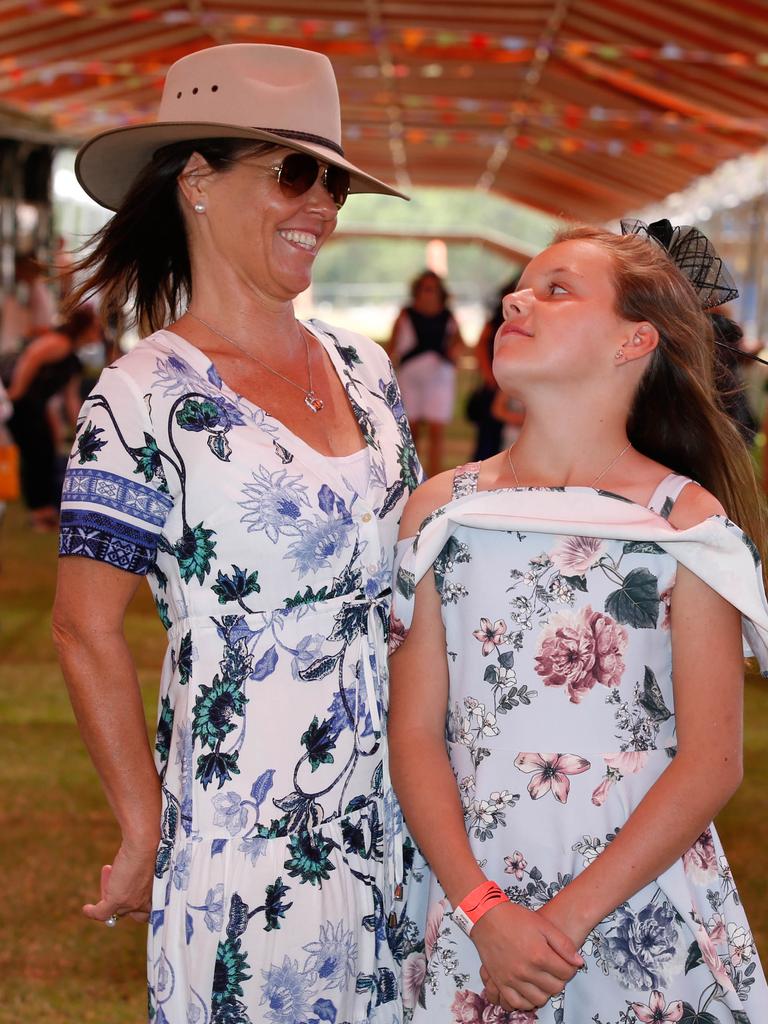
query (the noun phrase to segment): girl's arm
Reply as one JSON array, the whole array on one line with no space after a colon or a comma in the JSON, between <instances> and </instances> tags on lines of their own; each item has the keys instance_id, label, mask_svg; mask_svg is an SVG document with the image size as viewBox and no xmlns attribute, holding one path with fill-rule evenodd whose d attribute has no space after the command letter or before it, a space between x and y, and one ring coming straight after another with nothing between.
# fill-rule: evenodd
<instances>
[{"instance_id":1,"label":"girl's arm","mask_svg":"<svg viewBox=\"0 0 768 1024\"><path fill-rule=\"evenodd\" d=\"M414 616L408 638L391 660L391 699L388 729L392 778L408 824L453 907L486 878L474 856L467 836L459 794L445 746L445 722L449 688L445 638L439 598L431 570L417 586ZM486 967L508 1007L526 1009L542 1005L552 995L560 991L582 963L572 943L558 929L529 910L510 904L494 907L474 926L471 936ZM416 491L405 511L401 530L404 536L412 534L425 515L443 501L448 474L441 474ZM443 500L434 501L435 494L442 494Z\"/></svg>"},{"instance_id":2,"label":"girl's arm","mask_svg":"<svg viewBox=\"0 0 768 1024\"><path fill-rule=\"evenodd\" d=\"M61 558L53 616L53 635L79 727L122 833L122 841L113 864L102 867L100 899L82 908L86 916L103 922L113 914L129 914L139 921L148 919L161 813L160 784L150 748L137 674L123 634L123 617L142 577L87 558L70 556Z\"/></svg>"},{"instance_id":3,"label":"girl's arm","mask_svg":"<svg viewBox=\"0 0 768 1024\"><path fill-rule=\"evenodd\" d=\"M740 784L742 773L742 699L744 668L739 612L685 567L679 564L671 605L671 629L675 709L678 748L676 756L629 817L612 843L541 911L579 945L598 922L668 868L695 842Z\"/></svg>"}]
</instances>

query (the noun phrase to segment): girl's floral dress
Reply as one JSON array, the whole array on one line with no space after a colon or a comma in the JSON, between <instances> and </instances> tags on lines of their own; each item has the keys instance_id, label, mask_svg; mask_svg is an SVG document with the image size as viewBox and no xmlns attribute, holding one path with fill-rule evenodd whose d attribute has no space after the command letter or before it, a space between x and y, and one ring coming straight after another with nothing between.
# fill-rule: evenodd
<instances>
[{"instance_id":1,"label":"girl's floral dress","mask_svg":"<svg viewBox=\"0 0 768 1024\"><path fill-rule=\"evenodd\" d=\"M454 500L428 517L414 542L403 542L393 613L392 642L399 643L410 625L415 584L432 566L442 605L450 683L446 740L464 811L466 829L477 860L514 903L536 911L606 849L676 753L675 707L672 684L669 609L678 561L690 568L744 613L745 637L768 669L768 612L755 545L731 522L716 516L691 529L677 532L665 521L687 479L671 476L661 486L647 509L614 495L585 488L507 490L475 493L478 470L470 465L457 473ZM476 947L451 921L451 909L436 879L428 879L428 915L424 941L411 945L403 973L406 1002L415 1022L538 1024L764 1024L768 1019L768 989L735 884L715 830L709 825L682 858L606 918L589 935L582 950L587 966L539 1011L507 1013L483 1000Z\"/></svg>"},{"instance_id":2,"label":"girl's floral dress","mask_svg":"<svg viewBox=\"0 0 768 1024\"><path fill-rule=\"evenodd\" d=\"M395 539L403 505L421 473L389 362L381 349L368 339L312 321L307 326L324 347L344 386L364 437L369 466L365 487L347 481L342 463L321 456L266 412L227 388L204 353L170 331L158 331L105 371L83 410L64 486L60 553L93 558L133 573L147 574L169 640L161 680L155 750L164 803L148 944L149 1015L154 1024L333 1024L401 1021L399 963L406 923L402 887L414 850L405 838L389 781L385 731L387 684L385 644Z\"/></svg>"}]
</instances>

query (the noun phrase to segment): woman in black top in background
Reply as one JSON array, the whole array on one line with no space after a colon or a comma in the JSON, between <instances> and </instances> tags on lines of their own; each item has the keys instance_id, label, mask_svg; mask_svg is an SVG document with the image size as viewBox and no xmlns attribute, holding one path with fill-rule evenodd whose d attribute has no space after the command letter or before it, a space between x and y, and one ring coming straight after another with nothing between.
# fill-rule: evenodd
<instances>
[{"instance_id":1,"label":"woman in black top in background","mask_svg":"<svg viewBox=\"0 0 768 1024\"><path fill-rule=\"evenodd\" d=\"M81 402L78 385L82 366L76 352L81 346L99 340L102 335L101 323L93 307L83 306L74 310L63 323L34 339L20 355L15 365L8 390L8 397L13 404L13 413L7 425L19 449L22 495L30 513L32 528L39 531L53 530L57 525L59 497L55 467L56 446L47 411L48 400L66 389L66 412L74 425Z\"/></svg>"},{"instance_id":2,"label":"woman in black top in background","mask_svg":"<svg viewBox=\"0 0 768 1024\"><path fill-rule=\"evenodd\" d=\"M427 270L421 273L411 284L411 304L400 312L394 324L388 353L395 367L405 410L417 446L425 423L428 429L429 451L426 463L428 476L434 475L442 470L444 427L452 420L455 397L455 363L463 343L456 320L448 307L448 292L442 279L435 272Z\"/></svg>"}]
</instances>

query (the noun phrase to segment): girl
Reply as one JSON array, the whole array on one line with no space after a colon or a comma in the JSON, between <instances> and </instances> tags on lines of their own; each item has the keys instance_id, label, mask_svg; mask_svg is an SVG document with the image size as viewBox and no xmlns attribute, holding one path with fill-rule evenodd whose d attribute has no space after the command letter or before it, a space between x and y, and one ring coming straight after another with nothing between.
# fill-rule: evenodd
<instances>
[{"instance_id":1,"label":"girl","mask_svg":"<svg viewBox=\"0 0 768 1024\"><path fill-rule=\"evenodd\" d=\"M765 546L764 514L746 448L712 392L713 335L706 312L732 292L717 256L698 231L661 223L621 237L592 227L569 230L527 266L517 291L505 299L505 320L496 337L494 372L502 389L525 404L527 417L514 449L426 482L410 499L401 525L404 549L393 616L393 641L407 640L392 660L391 774L408 823L433 872L424 944L414 941L406 964L406 991L415 1021L598 1024L692 1021L716 1024L768 1021L768 990L734 883L711 821L740 783L743 664L740 623L763 667L768 666L768 608L759 565Z\"/></svg>"}]
</instances>

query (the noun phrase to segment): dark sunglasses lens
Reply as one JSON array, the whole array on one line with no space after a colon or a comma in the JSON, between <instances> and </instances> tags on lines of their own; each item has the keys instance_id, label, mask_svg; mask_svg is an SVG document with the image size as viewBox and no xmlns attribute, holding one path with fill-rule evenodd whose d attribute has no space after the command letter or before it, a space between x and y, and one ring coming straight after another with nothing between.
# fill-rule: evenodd
<instances>
[{"instance_id":1,"label":"dark sunglasses lens","mask_svg":"<svg viewBox=\"0 0 768 1024\"><path fill-rule=\"evenodd\" d=\"M317 159L307 154L295 153L289 155L282 161L279 179L281 189L285 195L291 198L299 197L311 189L317 180L320 167ZM323 175L323 183L336 206L340 208L345 202L350 190L350 174L344 169L329 164Z\"/></svg>"},{"instance_id":2,"label":"dark sunglasses lens","mask_svg":"<svg viewBox=\"0 0 768 1024\"><path fill-rule=\"evenodd\" d=\"M350 176L348 170L331 165L326 168L325 183L326 188L337 207L343 206L348 196L350 189Z\"/></svg>"},{"instance_id":3,"label":"dark sunglasses lens","mask_svg":"<svg viewBox=\"0 0 768 1024\"><path fill-rule=\"evenodd\" d=\"M280 186L286 196L294 198L302 195L311 189L317 179L319 167L318 161L308 154L294 153L288 156L282 161L279 179Z\"/></svg>"}]
</instances>

